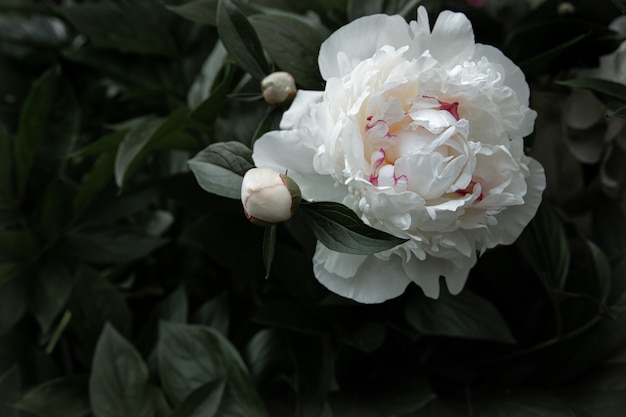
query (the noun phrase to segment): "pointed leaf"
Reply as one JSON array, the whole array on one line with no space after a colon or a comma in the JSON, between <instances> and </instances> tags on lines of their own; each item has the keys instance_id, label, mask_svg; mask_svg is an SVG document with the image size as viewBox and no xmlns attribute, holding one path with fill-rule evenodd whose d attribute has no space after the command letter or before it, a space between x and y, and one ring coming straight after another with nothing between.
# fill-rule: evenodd
<instances>
[{"instance_id":1,"label":"pointed leaf","mask_svg":"<svg viewBox=\"0 0 626 417\"><path fill-rule=\"evenodd\" d=\"M346 253L362 255L367 255L390 249L407 241L366 225L354 212L342 204L327 202L301 204L300 209L317 239L331 250Z\"/></svg>"},{"instance_id":2,"label":"pointed leaf","mask_svg":"<svg viewBox=\"0 0 626 417\"><path fill-rule=\"evenodd\" d=\"M57 261L51 260L41 265L32 283L33 290L29 293L29 309L39 323L44 334L48 332L55 319L65 307L68 300L72 292L73 280L69 270L64 265Z\"/></svg>"},{"instance_id":3,"label":"pointed leaf","mask_svg":"<svg viewBox=\"0 0 626 417\"><path fill-rule=\"evenodd\" d=\"M107 323L98 341L93 359L91 376L89 382L89 390L92 408L96 417L153 417L154 408L150 395L147 366L135 348L116 331L114 327Z\"/></svg>"},{"instance_id":4,"label":"pointed leaf","mask_svg":"<svg viewBox=\"0 0 626 417\"><path fill-rule=\"evenodd\" d=\"M219 417L217 414L225 391L226 383L222 380L211 381L199 387L186 397L179 407L177 407L171 417Z\"/></svg>"},{"instance_id":5,"label":"pointed leaf","mask_svg":"<svg viewBox=\"0 0 626 417\"><path fill-rule=\"evenodd\" d=\"M172 5L166 5L165 7L170 11L177 14L182 17L197 23L213 26L216 26L217 16L217 10L218 0L193 0L182 4Z\"/></svg>"},{"instance_id":6,"label":"pointed leaf","mask_svg":"<svg viewBox=\"0 0 626 417\"><path fill-rule=\"evenodd\" d=\"M221 142L210 145L189 161L189 165L199 184L206 191L225 197L236 199L241 199L241 186L245 172L254 166L252 159L252 151L244 145L238 142Z\"/></svg>"},{"instance_id":7,"label":"pointed leaf","mask_svg":"<svg viewBox=\"0 0 626 417\"><path fill-rule=\"evenodd\" d=\"M88 378L85 376L70 376L51 380L37 386L26 393L15 406L21 410L27 411L40 417L84 417L91 411L88 394Z\"/></svg>"},{"instance_id":8,"label":"pointed leaf","mask_svg":"<svg viewBox=\"0 0 626 417\"><path fill-rule=\"evenodd\" d=\"M229 0L219 0L217 12L217 27L220 38L222 41L231 58L243 69L248 72L254 77L260 80L270 72L269 66L265 58L261 44L254 29L244 14Z\"/></svg>"},{"instance_id":9,"label":"pointed leaf","mask_svg":"<svg viewBox=\"0 0 626 417\"><path fill-rule=\"evenodd\" d=\"M451 295L444 290L440 295L439 299L432 299L420 294L414 294L405 305L405 316L408 323L422 334L462 338L474 340L484 340L505 343L516 343L505 321L496 308L488 300L465 289L459 295Z\"/></svg>"}]
</instances>

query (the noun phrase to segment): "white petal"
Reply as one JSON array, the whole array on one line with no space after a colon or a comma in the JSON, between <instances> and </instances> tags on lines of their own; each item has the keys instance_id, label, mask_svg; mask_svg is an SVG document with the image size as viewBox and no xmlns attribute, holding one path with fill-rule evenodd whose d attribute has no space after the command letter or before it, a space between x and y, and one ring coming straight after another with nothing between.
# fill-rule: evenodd
<instances>
[{"instance_id":1,"label":"white petal","mask_svg":"<svg viewBox=\"0 0 626 417\"><path fill-rule=\"evenodd\" d=\"M402 17L397 15L391 16L379 14L360 18L353 21L334 32L321 46L318 61L321 75L326 80L332 77L340 77L353 68L357 64L365 59L370 58L382 47L388 45L397 48L410 44L410 38L408 25ZM345 55L347 62L340 66L340 54Z\"/></svg>"},{"instance_id":2,"label":"white petal","mask_svg":"<svg viewBox=\"0 0 626 417\"><path fill-rule=\"evenodd\" d=\"M524 204L517 206L508 207L497 217L498 221L503 227L501 244L511 244L517 239L523 230L535 215L541 201L542 194L546 186L546 179L544 170L540 163L530 157L528 165L530 172L530 176L527 180L528 186L526 195L524 197Z\"/></svg>"},{"instance_id":3,"label":"white petal","mask_svg":"<svg viewBox=\"0 0 626 417\"><path fill-rule=\"evenodd\" d=\"M313 259L313 266L315 275L319 282L333 292L347 298L363 303L381 303L389 299L394 298L402 294L410 282L404 271L401 256L392 256L387 260L378 259L375 255L366 256L364 260L359 266L354 276L347 278L339 275L328 270L325 258L329 250L325 248L321 249L322 244L318 243L316 253ZM337 269L342 259L349 265L341 269L345 271L352 269L356 264L352 255L336 253L333 263Z\"/></svg>"},{"instance_id":4,"label":"white petal","mask_svg":"<svg viewBox=\"0 0 626 417\"><path fill-rule=\"evenodd\" d=\"M292 129L303 116L310 113L310 108L311 104L321 101L324 93L321 91L298 90L298 91L292 103L289 108L284 114L281 120L279 128L285 130Z\"/></svg>"},{"instance_id":5,"label":"white petal","mask_svg":"<svg viewBox=\"0 0 626 417\"><path fill-rule=\"evenodd\" d=\"M256 141L254 145L253 157L256 167L271 168L281 173L286 173L299 185L304 199L311 201L330 201L341 202L347 193L346 186L336 185L331 176L318 174L313 167L313 160L315 156L315 150L304 146L302 136L295 130L270 131Z\"/></svg>"},{"instance_id":6,"label":"white petal","mask_svg":"<svg viewBox=\"0 0 626 417\"><path fill-rule=\"evenodd\" d=\"M464 14L447 11L443 11L439 16L433 28L431 36L428 44L428 48L432 56L445 66L455 66L471 55L474 47L474 33L470 22Z\"/></svg>"}]
</instances>

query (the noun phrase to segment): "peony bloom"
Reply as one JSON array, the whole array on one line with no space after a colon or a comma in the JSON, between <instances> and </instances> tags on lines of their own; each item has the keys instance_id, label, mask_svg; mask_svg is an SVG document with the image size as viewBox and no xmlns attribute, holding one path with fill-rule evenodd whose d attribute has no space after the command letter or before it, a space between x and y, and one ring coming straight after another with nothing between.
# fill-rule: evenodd
<instances>
[{"instance_id":1,"label":"peony bloom","mask_svg":"<svg viewBox=\"0 0 626 417\"><path fill-rule=\"evenodd\" d=\"M521 71L496 48L475 43L471 24L462 13L442 12L431 33L426 9L419 7L417 20L407 24L401 16L376 15L360 18L341 28L322 44L318 61L326 86L324 92L300 91L281 121L281 130L269 132L255 142L253 157L255 164L289 172L302 189L303 198L312 201L335 201L349 206L370 226L409 240L390 250L366 256L334 252L318 243L313 262L315 275L322 284L335 293L365 303L378 303L402 294L411 281L416 283L428 297L438 298L440 276L444 276L449 291L455 295L462 290L470 270L477 260L477 253L500 244L512 243L535 214L545 185L544 169L536 162L524 155L522 137L532 132L536 113L528 108L529 88Z\"/></svg>"},{"instance_id":2,"label":"peony bloom","mask_svg":"<svg viewBox=\"0 0 626 417\"><path fill-rule=\"evenodd\" d=\"M252 168L246 172L243 179L241 193L241 198L245 213L247 217L252 223L263 226L267 226L288 220L290 219L301 200L301 194L297 184L287 176L268 168Z\"/></svg>"}]
</instances>

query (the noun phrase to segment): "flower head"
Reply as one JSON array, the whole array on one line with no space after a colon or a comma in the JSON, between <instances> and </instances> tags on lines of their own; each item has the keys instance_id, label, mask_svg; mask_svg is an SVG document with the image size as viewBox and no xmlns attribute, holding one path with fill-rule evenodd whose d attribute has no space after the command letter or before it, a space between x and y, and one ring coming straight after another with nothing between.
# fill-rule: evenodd
<instances>
[{"instance_id":1,"label":"flower head","mask_svg":"<svg viewBox=\"0 0 626 417\"><path fill-rule=\"evenodd\" d=\"M285 221L290 219L301 200L300 191L296 183L290 178L271 169L265 168L252 168L244 175L241 192L241 198L245 213L248 218L252 223L263 226L270 225Z\"/></svg>"},{"instance_id":2,"label":"flower head","mask_svg":"<svg viewBox=\"0 0 626 417\"><path fill-rule=\"evenodd\" d=\"M409 240L394 249L368 256L352 255L331 251L319 243L313 261L316 278L332 291L361 302L376 303L400 295L411 281L419 285L428 297L438 298L440 276L444 276L450 292L459 293L479 253L501 243L512 243L536 212L545 184L543 170L537 162L524 155L522 137L532 132L536 113L528 108L529 90L521 70L495 48L475 43L471 24L462 13L442 12L431 31L426 10L420 6L417 20L407 24L401 16L376 15L360 18L341 28L322 44L318 61L327 86L323 92L299 91L290 109L282 118L280 131L268 132L256 142L253 155L256 164L289 171L302 189L303 197L308 200L340 202L349 206L370 226Z\"/></svg>"}]
</instances>

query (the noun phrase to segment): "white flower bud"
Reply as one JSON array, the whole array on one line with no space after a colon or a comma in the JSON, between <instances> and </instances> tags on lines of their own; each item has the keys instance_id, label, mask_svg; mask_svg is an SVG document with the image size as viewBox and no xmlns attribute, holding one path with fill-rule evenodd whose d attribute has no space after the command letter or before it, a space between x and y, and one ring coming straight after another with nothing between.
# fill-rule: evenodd
<instances>
[{"instance_id":1,"label":"white flower bud","mask_svg":"<svg viewBox=\"0 0 626 417\"><path fill-rule=\"evenodd\" d=\"M287 72L274 72L263 79L261 83L261 88L263 92L263 96L266 102L271 105L278 105L286 103L292 99L295 95L297 90L296 91L295 81L292 75Z\"/></svg>"},{"instance_id":2,"label":"white flower bud","mask_svg":"<svg viewBox=\"0 0 626 417\"><path fill-rule=\"evenodd\" d=\"M252 223L263 226L275 224L290 219L301 201L301 193L297 184L290 178L272 169L266 168L252 168L244 175L241 192L241 198L246 216Z\"/></svg>"}]
</instances>

